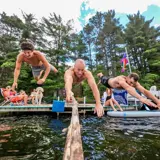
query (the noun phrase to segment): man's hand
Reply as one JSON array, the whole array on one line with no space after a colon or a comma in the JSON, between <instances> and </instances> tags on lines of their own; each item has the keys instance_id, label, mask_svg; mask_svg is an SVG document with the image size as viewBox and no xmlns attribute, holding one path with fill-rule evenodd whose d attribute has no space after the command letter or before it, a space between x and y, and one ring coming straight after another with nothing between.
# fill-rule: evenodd
<instances>
[{"instance_id":1,"label":"man's hand","mask_svg":"<svg viewBox=\"0 0 160 160\"><path fill-rule=\"evenodd\" d=\"M157 104L157 106L160 110L160 99Z\"/></svg>"},{"instance_id":2,"label":"man's hand","mask_svg":"<svg viewBox=\"0 0 160 160\"><path fill-rule=\"evenodd\" d=\"M54 66L54 73L58 73L58 71Z\"/></svg>"},{"instance_id":3,"label":"man's hand","mask_svg":"<svg viewBox=\"0 0 160 160\"><path fill-rule=\"evenodd\" d=\"M98 73L97 75L100 79L103 75L102 73Z\"/></svg>"},{"instance_id":4,"label":"man's hand","mask_svg":"<svg viewBox=\"0 0 160 160\"><path fill-rule=\"evenodd\" d=\"M97 104L99 105L96 104L95 110L94 108L94 113L98 113L97 114L98 117L102 117L104 114L104 110L101 104Z\"/></svg>"},{"instance_id":5,"label":"man's hand","mask_svg":"<svg viewBox=\"0 0 160 160\"><path fill-rule=\"evenodd\" d=\"M14 82L12 85L12 89L15 90L15 88L19 87L18 86L17 82Z\"/></svg>"},{"instance_id":6,"label":"man's hand","mask_svg":"<svg viewBox=\"0 0 160 160\"><path fill-rule=\"evenodd\" d=\"M66 93L66 101L67 103L71 103L72 101L72 96L74 95L73 92L70 91L69 93Z\"/></svg>"},{"instance_id":7,"label":"man's hand","mask_svg":"<svg viewBox=\"0 0 160 160\"><path fill-rule=\"evenodd\" d=\"M45 82L45 79L41 78L43 79L39 79L37 82L37 84L41 85L42 84Z\"/></svg>"},{"instance_id":8,"label":"man's hand","mask_svg":"<svg viewBox=\"0 0 160 160\"><path fill-rule=\"evenodd\" d=\"M146 98L141 97L139 100L143 103L155 108L157 108L157 105L152 102L151 101L146 99Z\"/></svg>"}]
</instances>

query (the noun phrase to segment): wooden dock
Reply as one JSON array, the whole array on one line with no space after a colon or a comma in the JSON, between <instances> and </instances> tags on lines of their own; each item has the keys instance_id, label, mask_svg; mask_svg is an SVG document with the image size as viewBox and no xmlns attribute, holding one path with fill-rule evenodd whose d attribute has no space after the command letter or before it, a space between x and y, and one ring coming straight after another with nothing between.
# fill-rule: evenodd
<instances>
[{"instance_id":1,"label":"wooden dock","mask_svg":"<svg viewBox=\"0 0 160 160\"><path fill-rule=\"evenodd\" d=\"M44 104L40 105L35 105L19 106L12 106L8 105L4 106L0 106L0 113L5 112L9 112L7 113L12 112L52 112L52 104ZM95 107L95 104L78 104L78 113L81 113L85 115L87 111L88 112L93 112ZM72 104L68 104L64 106L66 107L65 108L64 112L57 112L57 116L58 115L61 113L70 113L71 115L72 111ZM136 110L136 107L134 106L120 106L124 109L122 110ZM104 109L105 111L110 110L111 110L113 109L109 106L105 106Z\"/></svg>"}]
</instances>

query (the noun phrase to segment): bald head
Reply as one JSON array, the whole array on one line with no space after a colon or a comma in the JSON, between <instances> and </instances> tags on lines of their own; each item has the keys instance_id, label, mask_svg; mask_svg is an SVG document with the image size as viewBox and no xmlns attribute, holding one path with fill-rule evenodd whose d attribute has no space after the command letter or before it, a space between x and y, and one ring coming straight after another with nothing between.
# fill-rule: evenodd
<instances>
[{"instance_id":1,"label":"bald head","mask_svg":"<svg viewBox=\"0 0 160 160\"><path fill-rule=\"evenodd\" d=\"M75 65L73 66L78 67L80 66L85 68L85 63L83 59L78 59L75 61Z\"/></svg>"},{"instance_id":2,"label":"bald head","mask_svg":"<svg viewBox=\"0 0 160 160\"><path fill-rule=\"evenodd\" d=\"M85 70L85 63L83 59L78 59L75 61L74 70L74 74L79 78L83 77Z\"/></svg>"}]
</instances>

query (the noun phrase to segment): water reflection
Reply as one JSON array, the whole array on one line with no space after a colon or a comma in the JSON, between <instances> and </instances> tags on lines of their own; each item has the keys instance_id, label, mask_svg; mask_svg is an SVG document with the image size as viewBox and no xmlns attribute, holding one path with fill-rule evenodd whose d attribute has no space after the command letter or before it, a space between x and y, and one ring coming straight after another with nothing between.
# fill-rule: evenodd
<instances>
[{"instance_id":1,"label":"water reflection","mask_svg":"<svg viewBox=\"0 0 160 160\"><path fill-rule=\"evenodd\" d=\"M56 128L52 128L50 124L54 121L52 117L46 116L24 116L22 117L6 118L0 119L0 124L3 125L3 131L0 131L0 159L4 159L9 160L7 159L33 160L42 159L46 160L55 159L62 159L63 154L62 153L65 143L65 137L58 134ZM5 125L5 130L4 128Z\"/></svg>"},{"instance_id":2,"label":"water reflection","mask_svg":"<svg viewBox=\"0 0 160 160\"><path fill-rule=\"evenodd\" d=\"M57 132L61 132L62 130L68 126L67 124L66 126L66 124L62 122L63 121L58 119L54 119L50 121L49 126L51 128L55 131Z\"/></svg>"},{"instance_id":3,"label":"water reflection","mask_svg":"<svg viewBox=\"0 0 160 160\"><path fill-rule=\"evenodd\" d=\"M151 157L158 160L160 157L160 130L159 126L160 118L133 119L111 118L105 117L101 119L95 118L97 117L91 118L90 117L86 119L82 119L83 133L83 140L85 155L85 160L94 159L127 159L125 160L132 159L150 159ZM92 140L92 143L89 141Z\"/></svg>"},{"instance_id":4,"label":"water reflection","mask_svg":"<svg viewBox=\"0 0 160 160\"><path fill-rule=\"evenodd\" d=\"M128 119L116 118L112 118L104 117L100 119L96 117L90 116L86 118L81 118L82 129L82 137L84 154L85 160L115 160L120 159L124 160L133 159L139 160L146 159L146 160L150 159L159 160L160 158L160 118L155 118L137 119L132 118ZM70 122L70 118L69 116L59 119L55 119L50 116L22 116L20 117L10 117L0 118L0 160L61 160L63 156L64 147L65 145L66 135L61 131L68 126Z\"/></svg>"}]
</instances>

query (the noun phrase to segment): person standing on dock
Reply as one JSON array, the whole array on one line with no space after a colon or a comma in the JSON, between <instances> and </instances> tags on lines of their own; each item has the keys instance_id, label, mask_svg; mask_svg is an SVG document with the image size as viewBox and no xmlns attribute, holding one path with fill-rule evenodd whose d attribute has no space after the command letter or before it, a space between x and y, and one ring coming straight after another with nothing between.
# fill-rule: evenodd
<instances>
[{"instance_id":1,"label":"person standing on dock","mask_svg":"<svg viewBox=\"0 0 160 160\"><path fill-rule=\"evenodd\" d=\"M82 82L83 80L87 80L90 87L91 87L94 97L96 101L96 106L94 112L95 114L96 112L98 117L102 117L104 113L104 111L100 101L100 94L97 85L93 76L91 72L86 69L85 68L85 64L84 60L80 59L77 59L75 62L74 66L69 68L69 69L65 71L64 78L65 84L66 96L66 100L67 102L71 102L72 100L72 85L74 84L78 84Z\"/></svg>"},{"instance_id":2,"label":"person standing on dock","mask_svg":"<svg viewBox=\"0 0 160 160\"><path fill-rule=\"evenodd\" d=\"M101 83L108 88L111 88L124 89L130 94L138 99L144 104L146 104L152 107L159 108L160 110L160 100L159 100L146 89L138 82L139 78L139 75L136 73L132 73L127 76L120 75L120 76L115 77L111 78L105 77L102 73L98 73L97 75L100 79ZM156 104L153 103L149 100L143 97L139 94L137 92L135 89L137 89L139 91L148 98L152 100L152 101L156 103Z\"/></svg>"},{"instance_id":3,"label":"person standing on dock","mask_svg":"<svg viewBox=\"0 0 160 160\"><path fill-rule=\"evenodd\" d=\"M45 57L42 53L36 50L34 50L34 46L32 42L28 40L28 41L26 40L21 43L21 47L22 51L18 54L16 62L16 64L14 72L14 83L12 84L12 88L14 89L18 87L17 83L20 72L21 66L22 63L25 62L31 65L32 71L32 73L37 82L38 85L42 85L45 81L50 72L50 70L54 71L54 73L57 73L58 71L55 67L50 64L49 63ZM43 72L45 72L44 73L43 77L41 77Z\"/></svg>"}]
</instances>

